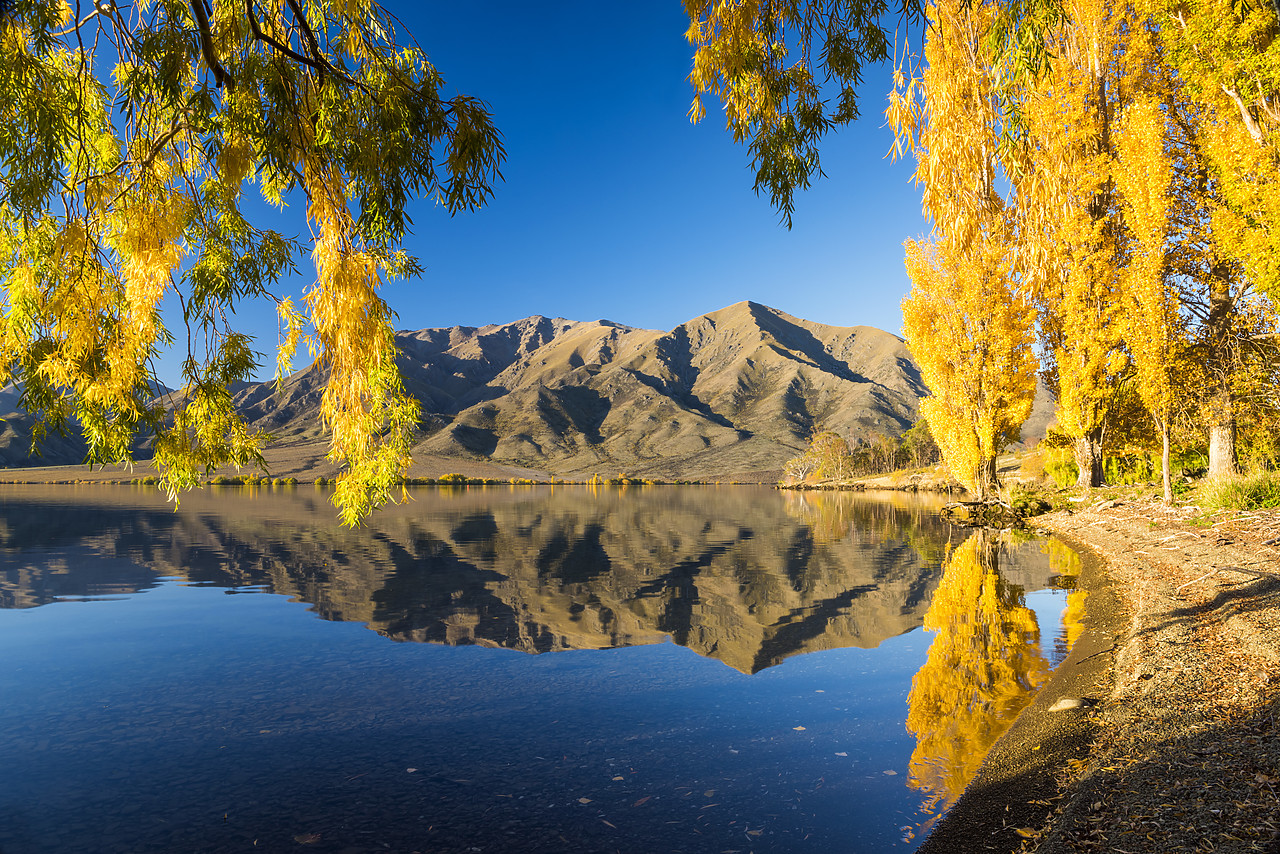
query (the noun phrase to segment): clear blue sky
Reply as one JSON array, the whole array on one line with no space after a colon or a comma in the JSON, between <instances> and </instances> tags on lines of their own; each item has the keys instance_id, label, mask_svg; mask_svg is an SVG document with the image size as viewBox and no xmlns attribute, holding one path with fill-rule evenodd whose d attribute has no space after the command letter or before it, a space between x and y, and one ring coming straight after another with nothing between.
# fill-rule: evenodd
<instances>
[{"instance_id":1,"label":"clear blue sky","mask_svg":"<svg viewBox=\"0 0 1280 854\"><path fill-rule=\"evenodd\" d=\"M484 210L454 217L425 199L413 207L414 233L405 244L427 267L422 279L388 285L383 293L399 315L398 328L480 325L540 314L582 320L606 319L633 326L668 329L701 314L750 298L800 317L835 325L872 325L900 334L900 301L909 288L902 261L902 241L926 233L917 190L910 181L912 163L885 159L893 137L882 118L891 70L869 68L863 90L863 119L830 137L822 150L826 177L797 199L793 230L783 227L767 198L754 195L746 148L734 143L714 102L700 126L689 123L691 48L682 36L688 24L679 2L524 2L410 3L385 0L388 7L402 18L453 90L487 100L506 141L505 178ZM271 373L275 335L269 310L241 312L241 321L259 336ZM275 226L305 237L299 205Z\"/></svg>"}]
</instances>

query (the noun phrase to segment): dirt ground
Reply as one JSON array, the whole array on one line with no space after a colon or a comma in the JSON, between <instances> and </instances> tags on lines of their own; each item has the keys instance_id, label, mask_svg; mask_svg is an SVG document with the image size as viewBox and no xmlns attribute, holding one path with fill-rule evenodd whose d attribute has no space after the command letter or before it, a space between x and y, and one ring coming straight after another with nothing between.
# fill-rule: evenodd
<instances>
[{"instance_id":1,"label":"dirt ground","mask_svg":"<svg viewBox=\"0 0 1280 854\"><path fill-rule=\"evenodd\" d=\"M1090 592L1086 633L1047 687L990 756L965 795L921 849L925 853L986 851L1061 852L1280 852L1280 738L1280 510L1205 515L1196 507L1169 507L1157 500L1089 500L1078 508L1031 520L1079 547L1088 559L1083 583Z\"/></svg>"}]
</instances>

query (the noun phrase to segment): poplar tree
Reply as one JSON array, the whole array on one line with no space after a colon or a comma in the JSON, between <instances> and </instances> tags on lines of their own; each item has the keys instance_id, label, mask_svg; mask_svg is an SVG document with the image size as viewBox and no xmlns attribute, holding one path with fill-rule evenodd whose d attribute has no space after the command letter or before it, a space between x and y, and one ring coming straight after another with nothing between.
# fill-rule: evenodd
<instances>
[{"instance_id":1,"label":"poplar tree","mask_svg":"<svg viewBox=\"0 0 1280 854\"><path fill-rule=\"evenodd\" d=\"M1063 433L1072 439L1081 487L1101 485L1103 448L1119 385L1132 371L1124 342L1123 278L1132 246L1116 184L1119 118L1148 83L1147 77L1155 61L1151 33L1129 5L1113 6L1104 0L1071 0L1063 5L1069 22L1049 35L1050 58L1046 73L1020 94L1025 136L1009 150L1009 172L1015 188L1020 248L1019 267L1036 296L1046 378L1057 399L1057 422Z\"/></svg>"},{"instance_id":2,"label":"poplar tree","mask_svg":"<svg viewBox=\"0 0 1280 854\"><path fill-rule=\"evenodd\" d=\"M906 268L914 287L903 304L905 338L932 396L922 402L922 410L952 475L983 500L996 484L994 459L1006 445L1019 439L1020 426L1030 413L1035 393L1034 313L1011 265L1012 236L1005 203L996 189L998 139L1002 117L985 35L991 25L992 10L957 0L938 0L927 7L930 28L925 47L925 65L918 76L900 86L891 97L888 116L895 129L899 151L909 147L917 157L916 182L921 186L923 210L935 225L933 243L906 242Z\"/></svg>"},{"instance_id":3,"label":"poplar tree","mask_svg":"<svg viewBox=\"0 0 1280 854\"><path fill-rule=\"evenodd\" d=\"M1029 417L1034 398L1037 363L1034 352L1033 307L1012 284L1007 256L991 243L980 243L975 249L953 256L945 255L947 243L906 242L906 267L914 287L903 303L905 337L931 394L920 406L951 473L981 500L988 498L996 484L995 459L1002 449L1019 438L1021 425Z\"/></svg>"},{"instance_id":4,"label":"poplar tree","mask_svg":"<svg viewBox=\"0 0 1280 854\"><path fill-rule=\"evenodd\" d=\"M328 373L321 418L332 435L331 457L347 463L334 498L351 524L382 502L404 467L418 411L396 371L390 309L377 292L385 278L415 275L419 263L401 250L411 198L430 197L452 212L483 205L499 175L503 146L484 104L465 95L445 97L443 78L391 14L370 0L141 0L133 5L65 3L60 0L8 0L0 8L0 380L23 383L25 407L54 429L80 425L93 463L126 463L139 434L155 433L155 460L172 495L218 465L260 462L264 436L250 431L231 406L230 384L251 378L259 359L250 340L233 325L235 310L249 299L268 296L305 247L251 217L246 195L251 185L276 207L297 201L307 212L316 277L301 306L277 299L283 328L282 371L303 339ZM155 398L154 357L175 338L160 317L167 300L181 309L182 384L168 414Z\"/></svg>"},{"instance_id":5,"label":"poplar tree","mask_svg":"<svg viewBox=\"0 0 1280 854\"><path fill-rule=\"evenodd\" d=\"M1122 278L1122 310L1126 340L1135 366L1141 397L1161 434L1164 501L1173 502L1170 465L1170 429L1184 339L1184 325L1179 298L1172 282L1165 247L1170 236L1172 163L1167 147L1164 113L1154 98L1146 98L1133 103L1122 118L1116 179L1128 227L1134 234L1132 253Z\"/></svg>"}]
</instances>

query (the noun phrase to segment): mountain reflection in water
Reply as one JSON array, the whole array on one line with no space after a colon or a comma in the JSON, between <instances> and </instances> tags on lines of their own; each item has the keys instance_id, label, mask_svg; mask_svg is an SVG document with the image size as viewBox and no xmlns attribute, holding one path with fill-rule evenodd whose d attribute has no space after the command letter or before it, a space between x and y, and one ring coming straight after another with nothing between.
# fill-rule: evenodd
<instances>
[{"instance_id":1,"label":"mountain reflection in water","mask_svg":"<svg viewBox=\"0 0 1280 854\"><path fill-rule=\"evenodd\" d=\"M325 493L308 487L274 493L234 488L200 490L185 496L176 510L152 489L86 487L11 487L0 493L0 608L29 608L60 600L138 593L167 577L239 591L256 590L292 596L328 620L361 622L391 640L495 646L536 653L657 643L667 639L751 674L801 652L852 646L869 648L922 624L949 540L963 537L936 516L937 501L899 494L779 493L767 489L650 487L619 490L523 487L416 491L411 501L379 512L364 529L340 528ZM1029 590L1046 586L1053 571L1046 561L1006 565L1011 581Z\"/></svg>"},{"instance_id":2,"label":"mountain reflection in water","mask_svg":"<svg viewBox=\"0 0 1280 854\"><path fill-rule=\"evenodd\" d=\"M0 632L0 848L11 854L279 850L313 839L328 850L588 852L742 850L856 854L915 849L920 829L952 800L1073 638L1081 595L1070 594L1079 561L1058 544L954 529L938 518L939 498L901 494L794 493L747 487L498 487L415 491L411 502L379 512L360 530L341 528L323 490L208 489L186 495L176 510L152 489L102 486L0 487L0 607Z\"/></svg>"}]
</instances>

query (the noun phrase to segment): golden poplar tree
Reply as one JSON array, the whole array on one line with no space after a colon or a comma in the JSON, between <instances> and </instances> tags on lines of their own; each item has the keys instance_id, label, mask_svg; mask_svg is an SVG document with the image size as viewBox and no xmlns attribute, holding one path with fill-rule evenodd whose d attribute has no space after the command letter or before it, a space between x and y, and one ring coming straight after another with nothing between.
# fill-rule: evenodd
<instances>
[{"instance_id":1,"label":"golden poplar tree","mask_svg":"<svg viewBox=\"0 0 1280 854\"><path fill-rule=\"evenodd\" d=\"M1047 374L1057 398L1057 426L1073 440L1080 486L1100 485L1102 452L1117 387L1131 367L1124 345L1122 282L1132 238L1125 226L1116 186L1118 117L1148 83L1146 78L1155 62L1150 31L1129 5L1114 6L1104 0L1071 0L1063 5L1069 22L1050 33L1048 71L1024 91L1021 98L1025 135L1009 152L1009 173L1014 180L1020 243L1019 268L1035 291Z\"/></svg>"},{"instance_id":2,"label":"golden poplar tree","mask_svg":"<svg viewBox=\"0 0 1280 854\"><path fill-rule=\"evenodd\" d=\"M1034 352L1033 307L1012 283L1005 255L991 242L981 241L957 257L944 256L946 243L906 242L906 267L914 287L903 303L904 333L932 396L921 402L922 411L952 475L983 501L995 484L995 458L1006 445L1017 440L1022 422L1029 416L1034 396L1037 364Z\"/></svg>"},{"instance_id":3,"label":"golden poplar tree","mask_svg":"<svg viewBox=\"0 0 1280 854\"><path fill-rule=\"evenodd\" d=\"M272 204L305 198L317 277L302 309L280 302L287 335L280 361L285 370L302 335L329 373L322 418L333 435L332 456L348 464L336 494L346 521L355 522L383 500L404 465L417 414L396 373L389 309L376 290L386 276L414 275L420 266L399 248L409 223L404 208L413 196L435 197L452 212L482 205L496 180L504 149L484 104L466 96L445 97L443 78L392 16L371 0L189 0L153 0L72 8L61 0L16 0L0 8L0 381L23 384L25 408L53 429L77 422L87 438L91 462L127 462L139 434L155 434L155 458L172 495L217 465L258 462L265 437L251 433L232 407L228 385L251 377L258 363L251 341L231 324L237 305L262 296L292 267L302 247L246 215L243 195L253 183ZM160 320L165 300L180 302L187 359L172 412L156 403L152 358L174 338Z\"/></svg>"},{"instance_id":4,"label":"golden poplar tree","mask_svg":"<svg viewBox=\"0 0 1280 854\"><path fill-rule=\"evenodd\" d=\"M1170 460L1170 426L1175 398L1179 360L1185 345L1180 302L1166 260L1166 245L1170 239L1172 162L1167 146L1166 118L1160 104L1150 96L1129 105L1118 128L1119 154L1115 175L1127 226L1133 237L1129 262L1122 275L1122 312L1126 340L1136 371L1139 391L1161 434L1164 499L1172 503Z\"/></svg>"},{"instance_id":5,"label":"golden poplar tree","mask_svg":"<svg viewBox=\"0 0 1280 854\"><path fill-rule=\"evenodd\" d=\"M922 187L924 212L934 221L934 242L906 242L906 265L913 289L903 304L905 338L933 396L922 402L922 410L953 476L984 500L995 483L995 457L1007 444L1018 439L1021 424L1030 413L1035 391L1034 318L1032 307L1010 265L1012 238L1005 204L996 188L1001 111L985 40L993 15L992 9L955 0L937 0L926 9L932 24L925 45L925 67L908 83L900 76L887 113L901 147L911 147L917 159L916 182Z\"/></svg>"}]
</instances>

